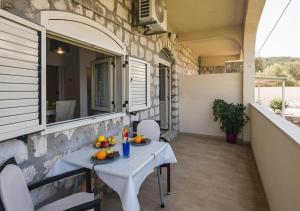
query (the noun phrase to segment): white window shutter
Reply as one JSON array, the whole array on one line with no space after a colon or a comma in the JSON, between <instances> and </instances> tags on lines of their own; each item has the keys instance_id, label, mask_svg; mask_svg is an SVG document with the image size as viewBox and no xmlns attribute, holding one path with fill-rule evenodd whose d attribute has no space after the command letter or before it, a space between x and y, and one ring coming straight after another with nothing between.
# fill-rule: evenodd
<instances>
[{"instance_id":1,"label":"white window shutter","mask_svg":"<svg viewBox=\"0 0 300 211\"><path fill-rule=\"evenodd\" d=\"M128 110L129 112L133 112L147 109L149 108L151 104L150 93L150 65L148 62L130 57L128 59Z\"/></svg>"},{"instance_id":2,"label":"white window shutter","mask_svg":"<svg viewBox=\"0 0 300 211\"><path fill-rule=\"evenodd\" d=\"M43 117L45 106L44 86L44 67L45 60L44 56L45 38L45 31L43 27L16 16L3 10L0 10L0 98L0 141L9 139L35 132L39 131L45 128L45 117Z\"/></svg>"}]
</instances>

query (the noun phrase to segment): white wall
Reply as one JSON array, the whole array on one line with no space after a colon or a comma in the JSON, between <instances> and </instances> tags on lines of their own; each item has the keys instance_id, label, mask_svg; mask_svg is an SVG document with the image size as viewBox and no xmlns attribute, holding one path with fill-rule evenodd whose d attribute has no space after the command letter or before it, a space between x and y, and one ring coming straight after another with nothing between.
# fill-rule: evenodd
<instances>
[{"instance_id":1,"label":"white wall","mask_svg":"<svg viewBox=\"0 0 300 211\"><path fill-rule=\"evenodd\" d=\"M225 136L219 128L219 124L213 121L212 108L213 101L218 98L224 99L229 102L242 102L242 73L225 73L223 74L207 74L192 76L181 76L179 84L179 108L180 128L180 132L194 133L197 134L217 136Z\"/></svg>"},{"instance_id":2,"label":"white wall","mask_svg":"<svg viewBox=\"0 0 300 211\"><path fill-rule=\"evenodd\" d=\"M269 111L265 108L254 103L251 108L252 130L252 139L251 143L257 165L262 181L270 207L271 211L295 211L300 209L300 166L299 168L300 160L300 128L277 115Z\"/></svg>"}]
</instances>

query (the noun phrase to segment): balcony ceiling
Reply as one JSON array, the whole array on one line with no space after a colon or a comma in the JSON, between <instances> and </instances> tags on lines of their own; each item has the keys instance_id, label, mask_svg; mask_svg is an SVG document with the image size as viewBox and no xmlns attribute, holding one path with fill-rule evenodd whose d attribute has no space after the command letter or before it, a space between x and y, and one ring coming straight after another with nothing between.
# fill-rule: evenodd
<instances>
[{"instance_id":1,"label":"balcony ceiling","mask_svg":"<svg viewBox=\"0 0 300 211\"><path fill-rule=\"evenodd\" d=\"M178 39L185 45L189 47L199 56L207 56L232 55L239 54L243 38L243 25L245 14L245 10L246 0L178 0L166 0L168 15L168 24L169 30L174 32L178 35Z\"/></svg>"}]
</instances>

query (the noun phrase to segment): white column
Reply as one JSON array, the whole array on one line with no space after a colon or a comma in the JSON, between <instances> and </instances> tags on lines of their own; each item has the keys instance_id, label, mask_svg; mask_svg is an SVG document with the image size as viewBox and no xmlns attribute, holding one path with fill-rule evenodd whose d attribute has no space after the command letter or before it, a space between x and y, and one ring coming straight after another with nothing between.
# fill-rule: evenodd
<instances>
[{"instance_id":1,"label":"white column","mask_svg":"<svg viewBox=\"0 0 300 211\"><path fill-rule=\"evenodd\" d=\"M283 118L285 115L285 81L282 81L282 107L281 114Z\"/></svg>"},{"instance_id":2,"label":"white column","mask_svg":"<svg viewBox=\"0 0 300 211\"><path fill-rule=\"evenodd\" d=\"M255 50L256 34L258 25L261 15L265 2L265 0L248 0L248 2L245 20L244 27L244 59L243 82L243 102L247 109L246 111L249 116L251 115L249 109L249 103L255 102ZM245 127L243 131L243 142L251 142L251 125L249 122ZM250 120L251 122L251 117Z\"/></svg>"},{"instance_id":3,"label":"white column","mask_svg":"<svg viewBox=\"0 0 300 211\"><path fill-rule=\"evenodd\" d=\"M262 105L261 104L261 95L260 90L261 92L260 88L261 84L260 85L260 81L258 81L258 104Z\"/></svg>"}]
</instances>

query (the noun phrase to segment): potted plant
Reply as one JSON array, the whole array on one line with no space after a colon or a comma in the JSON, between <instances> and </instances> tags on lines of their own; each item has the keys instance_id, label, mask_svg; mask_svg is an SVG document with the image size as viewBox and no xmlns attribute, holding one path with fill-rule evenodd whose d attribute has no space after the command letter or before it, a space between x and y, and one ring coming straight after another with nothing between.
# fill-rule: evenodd
<instances>
[{"instance_id":1,"label":"potted plant","mask_svg":"<svg viewBox=\"0 0 300 211\"><path fill-rule=\"evenodd\" d=\"M275 98L270 102L270 106L272 109L276 114L280 114L282 111L282 99L280 98ZM285 102L285 107L289 105L287 104L289 103Z\"/></svg>"},{"instance_id":2,"label":"potted plant","mask_svg":"<svg viewBox=\"0 0 300 211\"><path fill-rule=\"evenodd\" d=\"M221 125L220 129L226 133L226 139L228 143L236 143L238 134L239 134L243 127L245 126L249 119L245 112L246 107L243 104L237 103L238 104L228 103L221 99L215 99L213 103L213 109L214 121L218 121Z\"/></svg>"}]
</instances>

